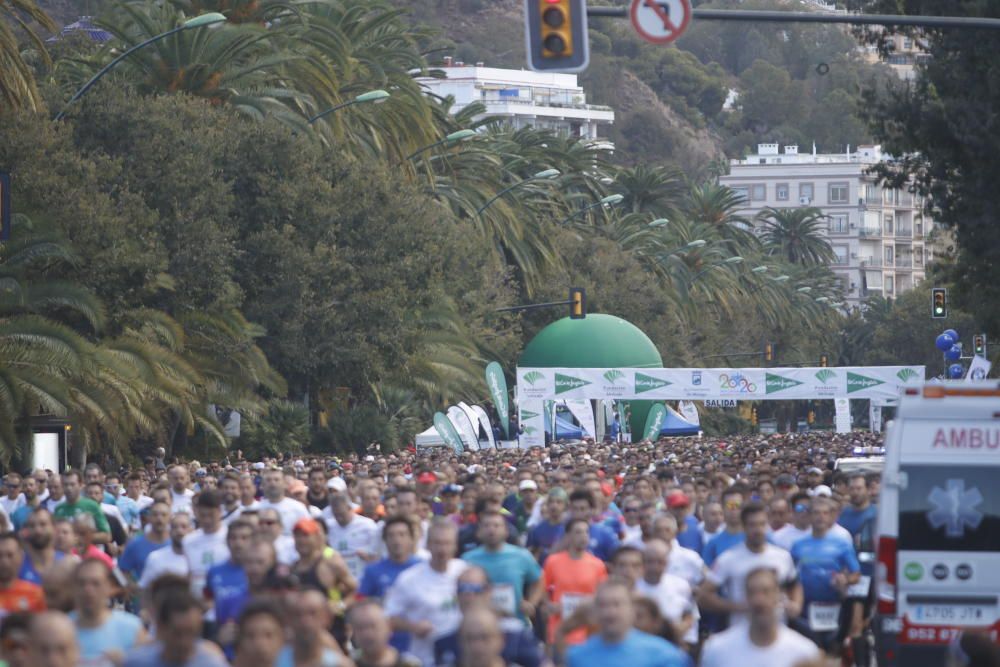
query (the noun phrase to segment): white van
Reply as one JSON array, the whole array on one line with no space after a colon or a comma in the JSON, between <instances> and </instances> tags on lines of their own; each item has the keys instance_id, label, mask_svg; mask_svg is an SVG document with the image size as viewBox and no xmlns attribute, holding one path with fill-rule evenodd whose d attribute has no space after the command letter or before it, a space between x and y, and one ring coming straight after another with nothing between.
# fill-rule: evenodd
<instances>
[{"instance_id":1,"label":"white van","mask_svg":"<svg viewBox=\"0 0 1000 667\"><path fill-rule=\"evenodd\" d=\"M1000 382L989 382L939 384L905 390L895 419L887 429L885 462L878 508L876 584L877 610L873 624L877 642L879 666L921 667L945 665L948 645L965 627L988 631L996 639L1000 624Z\"/></svg>"}]
</instances>

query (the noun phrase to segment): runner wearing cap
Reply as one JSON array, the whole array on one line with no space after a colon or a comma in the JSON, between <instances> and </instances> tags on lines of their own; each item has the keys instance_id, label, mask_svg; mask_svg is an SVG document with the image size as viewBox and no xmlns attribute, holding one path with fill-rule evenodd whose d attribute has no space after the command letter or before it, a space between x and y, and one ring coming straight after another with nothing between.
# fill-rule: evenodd
<instances>
[{"instance_id":1,"label":"runner wearing cap","mask_svg":"<svg viewBox=\"0 0 1000 667\"><path fill-rule=\"evenodd\" d=\"M698 525L698 519L691 514L691 502L689 496L679 489L677 489L668 494L666 500L667 508L677 521L679 531L677 539L681 546L701 553L703 548L702 535Z\"/></svg>"}]
</instances>

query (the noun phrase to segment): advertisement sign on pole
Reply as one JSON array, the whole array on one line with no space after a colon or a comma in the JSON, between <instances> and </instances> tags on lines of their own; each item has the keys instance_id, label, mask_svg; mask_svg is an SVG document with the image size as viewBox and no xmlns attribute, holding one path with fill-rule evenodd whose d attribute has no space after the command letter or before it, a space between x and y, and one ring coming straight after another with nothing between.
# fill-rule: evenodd
<instances>
[{"instance_id":1,"label":"advertisement sign on pole","mask_svg":"<svg viewBox=\"0 0 1000 667\"><path fill-rule=\"evenodd\" d=\"M505 437L509 439L510 435L509 430L509 401L506 380L501 365L494 361L487 365L485 371L485 379L490 392L490 395L500 421L499 425Z\"/></svg>"}]
</instances>

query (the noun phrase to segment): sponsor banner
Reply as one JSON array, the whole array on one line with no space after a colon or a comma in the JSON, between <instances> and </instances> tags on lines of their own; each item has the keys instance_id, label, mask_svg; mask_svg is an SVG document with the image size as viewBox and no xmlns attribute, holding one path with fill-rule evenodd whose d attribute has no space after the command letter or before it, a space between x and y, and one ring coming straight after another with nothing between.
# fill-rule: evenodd
<instances>
[{"instance_id":1,"label":"sponsor banner","mask_svg":"<svg viewBox=\"0 0 1000 667\"><path fill-rule=\"evenodd\" d=\"M484 408L478 405L473 405L471 408L473 412L477 415L479 423L482 428L486 432L489 445L492 449L497 449L497 444L489 417Z\"/></svg>"},{"instance_id":2,"label":"sponsor banner","mask_svg":"<svg viewBox=\"0 0 1000 667\"><path fill-rule=\"evenodd\" d=\"M881 366L883 367L698 369L580 368L517 368L518 395L529 399L692 400L785 400L851 398L883 401L896 399L903 387L923 384L926 369L922 366Z\"/></svg>"},{"instance_id":3,"label":"sponsor banner","mask_svg":"<svg viewBox=\"0 0 1000 667\"><path fill-rule=\"evenodd\" d=\"M986 379L991 369L991 362L979 355L974 355L965 378L967 382L972 382Z\"/></svg>"},{"instance_id":4,"label":"sponsor banner","mask_svg":"<svg viewBox=\"0 0 1000 667\"><path fill-rule=\"evenodd\" d=\"M525 448L529 447L544 446L545 442L544 400L530 400L522 398L518 402L520 433L518 437L521 447ZM519 395L524 396L523 392Z\"/></svg>"},{"instance_id":5,"label":"sponsor banner","mask_svg":"<svg viewBox=\"0 0 1000 667\"><path fill-rule=\"evenodd\" d=\"M869 407L869 416L870 430L874 433L880 433L882 430L882 406L877 405L875 401L871 401Z\"/></svg>"},{"instance_id":6,"label":"sponsor banner","mask_svg":"<svg viewBox=\"0 0 1000 667\"><path fill-rule=\"evenodd\" d=\"M466 448L473 452L479 450L479 443L476 429L466 413L462 409L457 406L450 406L446 412L447 416L459 434Z\"/></svg>"},{"instance_id":7,"label":"sponsor banner","mask_svg":"<svg viewBox=\"0 0 1000 667\"><path fill-rule=\"evenodd\" d=\"M690 423L700 426L700 417L696 405L690 401L680 401L678 405L678 411L684 419ZM733 402L733 407L735 407L735 402Z\"/></svg>"},{"instance_id":8,"label":"sponsor banner","mask_svg":"<svg viewBox=\"0 0 1000 667\"><path fill-rule=\"evenodd\" d=\"M438 411L434 416L433 421L435 429L448 446L452 448L455 453L459 454L463 452L463 445L460 437L453 425L446 415Z\"/></svg>"},{"instance_id":9,"label":"sponsor banner","mask_svg":"<svg viewBox=\"0 0 1000 667\"><path fill-rule=\"evenodd\" d=\"M704 406L707 408L736 408L738 404L735 399L708 399L704 401Z\"/></svg>"},{"instance_id":10,"label":"sponsor banner","mask_svg":"<svg viewBox=\"0 0 1000 667\"><path fill-rule=\"evenodd\" d=\"M838 433L851 433L851 428L850 398L840 397L835 400L835 431Z\"/></svg>"},{"instance_id":11,"label":"sponsor banner","mask_svg":"<svg viewBox=\"0 0 1000 667\"><path fill-rule=\"evenodd\" d=\"M650 408L642 435L642 440L654 441L658 439L667 415L666 407L661 403L656 403Z\"/></svg>"},{"instance_id":12,"label":"sponsor banner","mask_svg":"<svg viewBox=\"0 0 1000 667\"><path fill-rule=\"evenodd\" d=\"M500 421L499 425L503 432L505 438L509 438L509 400L506 380L501 365L495 361L488 364L485 370L485 377L492 401L495 407Z\"/></svg>"}]
</instances>

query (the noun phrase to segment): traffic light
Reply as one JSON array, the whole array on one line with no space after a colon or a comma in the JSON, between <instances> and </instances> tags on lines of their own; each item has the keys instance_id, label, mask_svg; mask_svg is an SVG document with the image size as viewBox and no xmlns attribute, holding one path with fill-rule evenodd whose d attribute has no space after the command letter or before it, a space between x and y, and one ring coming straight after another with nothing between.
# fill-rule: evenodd
<instances>
[{"instance_id":1,"label":"traffic light","mask_svg":"<svg viewBox=\"0 0 1000 667\"><path fill-rule=\"evenodd\" d=\"M0 172L0 241L5 241L10 238L11 226L11 200L10 177L9 173Z\"/></svg>"},{"instance_id":2,"label":"traffic light","mask_svg":"<svg viewBox=\"0 0 1000 667\"><path fill-rule=\"evenodd\" d=\"M815 423L815 419L816 415L814 410L809 410L807 417L807 422L811 425Z\"/></svg>"},{"instance_id":3,"label":"traffic light","mask_svg":"<svg viewBox=\"0 0 1000 667\"><path fill-rule=\"evenodd\" d=\"M536 71L579 72L587 68L589 55L586 0L524 0L525 14L525 35L528 67Z\"/></svg>"},{"instance_id":4,"label":"traffic light","mask_svg":"<svg viewBox=\"0 0 1000 667\"><path fill-rule=\"evenodd\" d=\"M819 365L824 368L828 366L828 356L824 354L820 356Z\"/></svg>"},{"instance_id":5,"label":"traffic light","mask_svg":"<svg viewBox=\"0 0 1000 667\"><path fill-rule=\"evenodd\" d=\"M984 357L986 357L986 335L984 334L973 335L973 345L974 355Z\"/></svg>"},{"instance_id":6,"label":"traffic light","mask_svg":"<svg viewBox=\"0 0 1000 667\"><path fill-rule=\"evenodd\" d=\"M947 290L944 288L932 288L932 319L943 319L947 317Z\"/></svg>"},{"instance_id":7,"label":"traffic light","mask_svg":"<svg viewBox=\"0 0 1000 667\"><path fill-rule=\"evenodd\" d=\"M570 319L584 319L586 316L586 297L584 288L570 288L569 296L570 306Z\"/></svg>"},{"instance_id":8,"label":"traffic light","mask_svg":"<svg viewBox=\"0 0 1000 667\"><path fill-rule=\"evenodd\" d=\"M754 406L751 411L750 421L752 426L756 427L758 424L758 419L757 410Z\"/></svg>"},{"instance_id":9,"label":"traffic light","mask_svg":"<svg viewBox=\"0 0 1000 667\"><path fill-rule=\"evenodd\" d=\"M767 362L773 362L775 355L775 347L773 343L769 342L765 344L764 351L764 360Z\"/></svg>"}]
</instances>

